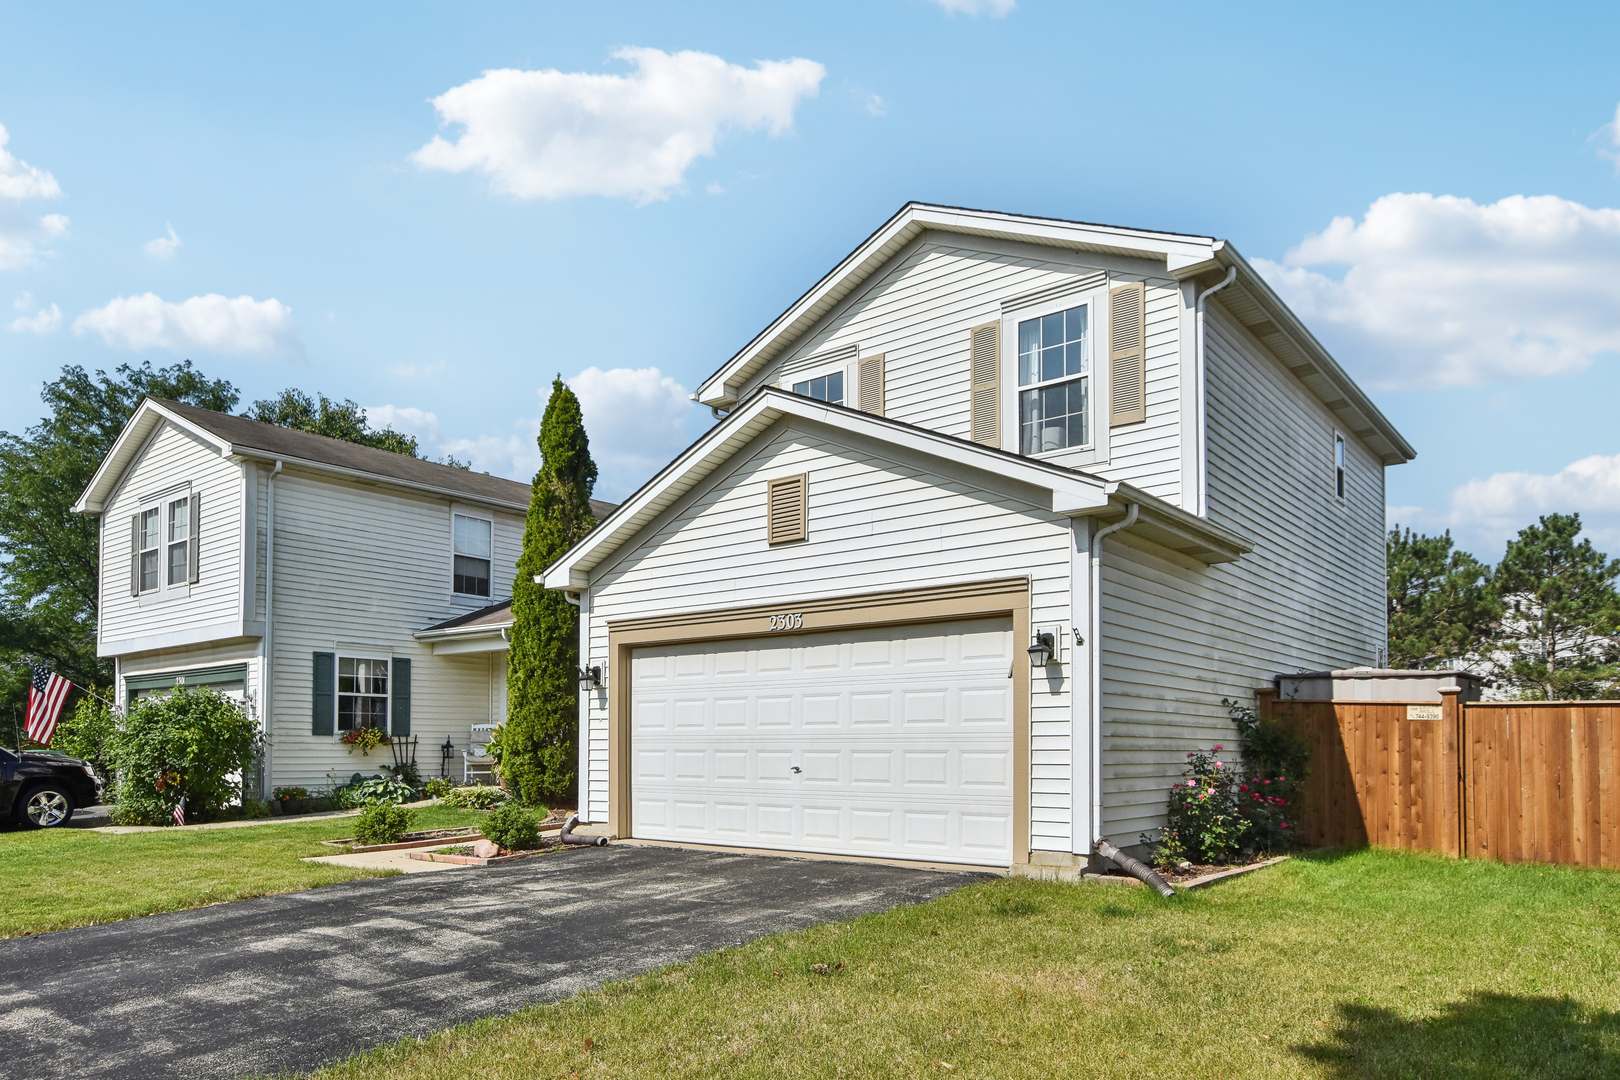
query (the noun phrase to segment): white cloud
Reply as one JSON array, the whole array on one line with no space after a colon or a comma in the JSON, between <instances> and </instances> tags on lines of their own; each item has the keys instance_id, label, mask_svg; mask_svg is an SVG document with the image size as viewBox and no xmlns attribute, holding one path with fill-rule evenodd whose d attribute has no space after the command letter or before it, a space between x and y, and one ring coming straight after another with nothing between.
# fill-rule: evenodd
<instances>
[{"instance_id":1,"label":"white cloud","mask_svg":"<svg viewBox=\"0 0 1620 1080\"><path fill-rule=\"evenodd\" d=\"M1016 0L931 0L950 14L963 14L971 16L987 14L993 17L1004 17L1016 8Z\"/></svg>"},{"instance_id":2,"label":"white cloud","mask_svg":"<svg viewBox=\"0 0 1620 1080\"><path fill-rule=\"evenodd\" d=\"M28 332L43 336L52 332L60 326L62 319L62 314L57 304L53 303L48 308L42 309L31 315L25 315L15 318L9 325L9 329L14 332Z\"/></svg>"},{"instance_id":3,"label":"white cloud","mask_svg":"<svg viewBox=\"0 0 1620 1080\"><path fill-rule=\"evenodd\" d=\"M259 301L247 295L231 298L216 294L194 297L178 303L167 302L151 292L137 296L121 297L81 315L74 323L75 334L99 333L107 345L139 351L155 347L179 354L193 350L224 355L264 356L298 354L301 350L291 309L274 298Z\"/></svg>"},{"instance_id":4,"label":"white cloud","mask_svg":"<svg viewBox=\"0 0 1620 1080\"><path fill-rule=\"evenodd\" d=\"M1607 140L1607 145L1598 145L1597 154L1613 163L1616 175L1620 175L1620 105L1617 105L1614 119L1600 128L1592 137L1593 141Z\"/></svg>"},{"instance_id":5,"label":"white cloud","mask_svg":"<svg viewBox=\"0 0 1620 1080\"><path fill-rule=\"evenodd\" d=\"M144 253L151 257L164 260L172 257L182 242L173 229L172 224L166 223L168 237L161 237L148 241L144 246Z\"/></svg>"},{"instance_id":6,"label":"white cloud","mask_svg":"<svg viewBox=\"0 0 1620 1080\"><path fill-rule=\"evenodd\" d=\"M866 111L873 117L882 117L887 115L888 105L884 98L877 94L872 94L867 97L865 104Z\"/></svg>"},{"instance_id":7,"label":"white cloud","mask_svg":"<svg viewBox=\"0 0 1620 1080\"><path fill-rule=\"evenodd\" d=\"M1580 513L1585 537L1614 554L1620 556L1620 454L1612 456L1596 455L1581 459L1550 475L1522 471L1504 472L1470 480L1454 489L1444 510L1418 506L1388 507L1386 514L1387 523L1433 534L1449 529L1460 546L1491 562L1497 559L1505 542L1543 515Z\"/></svg>"},{"instance_id":8,"label":"white cloud","mask_svg":"<svg viewBox=\"0 0 1620 1080\"><path fill-rule=\"evenodd\" d=\"M619 499L635 490L687 446L695 435L693 425L707 416L690 398L688 390L656 368L602 370L591 366L566 382L579 398L593 457L600 467L602 498Z\"/></svg>"},{"instance_id":9,"label":"white cloud","mask_svg":"<svg viewBox=\"0 0 1620 1080\"><path fill-rule=\"evenodd\" d=\"M9 132L0 124L0 196L19 202L30 199L56 199L63 195L57 180L48 172L32 166L12 155L5 147L9 140Z\"/></svg>"},{"instance_id":10,"label":"white cloud","mask_svg":"<svg viewBox=\"0 0 1620 1080\"><path fill-rule=\"evenodd\" d=\"M1620 352L1620 210L1589 207L1553 196L1513 196L1483 206L1461 197L1396 193L1374 201L1360 224L1341 216L1288 252L1282 265L1258 258L1254 264L1290 305L1359 377L1378 388L1467 385L1581 371L1600 354ZM1340 281L1310 267L1347 267Z\"/></svg>"},{"instance_id":11,"label":"white cloud","mask_svg":"<svg viewBox=\"0 0 1620 1080\"><path fill-rule=\"evenodd\" d=\"M710 182L706 187L706 193L712 196L717 196L725 193L725 188L720 184L716 182Z\"/></svg>"},{"instance_id":12,"label":"white cloud","mask_svg":"<svg viewBox=\"0 0 1620 1080\"><path fill-rule=\"evenodd\" d=\"M0 271L30 265L42 251L35 243L61 235L68 228L69 220L65 215L50 214L36 218L22 208L26 201L59 199L63 196L60 186L52 174L22 161L5 149L10 134L0 124Z\"/></svg>"},{"instance_id":13,"label":"white cloud","mask_svg":"<svg viewBox=\"0 0 1620 1080\"><path fill-rule=\"evenodd\" d=\"M643 203L666 198L682 185L687 168L700 156L713 156L720 133L733 127L779 135L790 129L799 100L816 96L826 68L812 60L760 61L751 70L702 52L686 51L670 54L652 48L625 48L612 55L635 65L632 73L620 75L503 69L490 71L431 100L443 123L463 125L455 142L438 135L410 156L421 169L484 172L496 192L523 199L592 195L633 198Z\"/></svg>"}]
</instances>

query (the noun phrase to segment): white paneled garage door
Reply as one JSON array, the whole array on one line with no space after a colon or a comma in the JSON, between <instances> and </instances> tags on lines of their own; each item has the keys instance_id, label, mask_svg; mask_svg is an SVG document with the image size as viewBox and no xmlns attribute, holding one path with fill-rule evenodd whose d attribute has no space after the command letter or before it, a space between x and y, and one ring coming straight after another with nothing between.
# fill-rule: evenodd
<instances>
[{"instance_id":1,"label":"white paneled garage door","mask_svg":"<svg viewBox=\"0 0 1620 1080\"><path fill-rule=\"evenodd\" d=\"M1011 862L1013 821L1012 632L1008 618L640 648L632 655L632 832L636 837L807 851L1002 865Z\"/></svg>"}]
</instances>

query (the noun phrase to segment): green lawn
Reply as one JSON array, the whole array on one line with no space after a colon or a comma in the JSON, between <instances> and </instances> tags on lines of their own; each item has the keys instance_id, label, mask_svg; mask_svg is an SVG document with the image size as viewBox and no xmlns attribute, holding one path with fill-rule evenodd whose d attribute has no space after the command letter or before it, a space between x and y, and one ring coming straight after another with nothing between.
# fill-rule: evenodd
<instances>
[{"instance_id":1,"label":"green lawn","mask_svg":"<svg viewBox=\"0 0 1620 1080\"><path fill-rule=\"evenodd\" d=\"M278 823L242 828L109 835L89 830L10 831L0 834L0 938L42 932L369 877L386 876L393 872L363 870L303 862L303 856L335 854L320 840L354 835L352 817L298 823ZM433 806L417 809L416 828L434 828L477 823L481 813Z\"/></svg>"},{"instance_id":2,"label":"green lawn","mask_svg":"<svg viewBox=\"0 0 1620 1080\"><path fill-rule=\"evenodd\" d=\"M1620 1075L1620 873L1472 862L1368 851L1303 858L1167 902L1145 889L998 880L970 887L937 902L759 941L526 1012L383 1048L317 1074L324 1080L487 1080L567 1077L1265 1077L1584 1078Z\"/></svg>"}]
</instances>

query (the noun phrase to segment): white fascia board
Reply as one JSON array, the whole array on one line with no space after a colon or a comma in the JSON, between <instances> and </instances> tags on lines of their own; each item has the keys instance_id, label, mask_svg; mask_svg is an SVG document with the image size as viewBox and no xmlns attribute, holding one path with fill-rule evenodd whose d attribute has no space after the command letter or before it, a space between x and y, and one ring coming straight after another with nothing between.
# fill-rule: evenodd
<instances>
[{"instance_id":1,"label":"white fascia board","mask_svg":"<svg viewBox=\"0 0 1620 1080\"><path fill-rule=\"evenodd\" d=\"M186 432L205 445L212 446L222 457L232 452L228 443L197 425L176 415L149 399L144 399L120 432L111 449L98 467L84 491L71 509L75 513L101 513L109 495L114 490L140 448L160 423L167 422Z\"/></svg>"},{"instance_id":2,"label":"white fascia board","mask_svg":"<svg viewBox=\"0 0 1620 1080\"><path fill-rule=\"evenodd\" d=\"M1107 509L1111 485L1098 478L1070 469L1049 465L924 429L822 402L768 386L757 391L596 527L587 537L544 571L539 579L547 589L571 591L588 588L590 570L655 519L679 498L780 418L791 416L849 431L935 457L982 470L1051 491L1053 512L1074 515Z\"/></svg>"},{"instance_id":3,"label":"white fascia board","mask_svg":"<svg viewBox=\"0 0 1620 1080\"><path fill-rule=\"evenodd\" d=\"M514 625L513 619L500 623L481 623L470 626L455 627L441 630L422 630L411 633L414 639L421 641L441 641L488 636L500 638L502 630L509 629Z\"/></svg>"},{"instance_id":4,"label":"white fascia board","mask_svg":"<svg viewBox=\"0 0 1620 1080\"><path fill-rule=\"evenodd\" d=\"M914 203L907 204L692 393L692 399L715 408L734 401L733 386L760 355L777 344L809 312L835 303L872 274L907 242L926 230L995 237L1079 250L1101 251L1163 260L1172 274L1181 267L1211 260L1221 242L1211 238Z\"/></svg>"},{"instance_id":5,"label":"white fascia board","mask_svg":"<svg viewBox=\"0 0 1620 1080\"><path fill-rule=\"evenodd\" d=\"M432 655L445 655L484 654L509 650L509 642L498 634L474 636L445 640L435 640L429 643Z\"/></svg>"}]
</instances>

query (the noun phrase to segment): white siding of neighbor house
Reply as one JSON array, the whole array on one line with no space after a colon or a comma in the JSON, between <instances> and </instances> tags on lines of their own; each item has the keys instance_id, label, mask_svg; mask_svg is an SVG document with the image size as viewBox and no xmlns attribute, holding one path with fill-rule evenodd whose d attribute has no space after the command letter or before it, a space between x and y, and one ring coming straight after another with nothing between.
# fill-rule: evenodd
<instances>
[{"instance_id":1,"label":"white siding of neighbor house","mask_svg":"<svg viewBox=\"0 0 1620 1080\"><path fill-rule=\"evenodd\" d=\"M1182 296L1179 284L1141 260L1069 253L1043 246L933 233L924 236L824 317L745 386L743 395L768 382L790 389L794 381L835 368L846 370L851 346L864 356L885 355L885 416L965 439L969 433L969 329L1002 318L1002 302L1070 282L1081 283L1105 269L1110 277L1085 291L1039 306L1010 312L1002 336L1002 447L1016 451L1016 321L1082 302L1090 302L1094 450L1052 455L1049 460L1131 484L1180 505L1183 490L1180 399ZM1107 303L1109 286L1144 280L1147 286L1147 421L1110 430L1107 423ZM829 365L806 363L823 355L834 358Z\"/></svg>"},{"instance_id":2,"label":"white siding of neighbor house","mask_svg":"<svg viewBox=\"0 0 1620 1080\"><path fill-rule=\"evenodd\" d=\"M274 603L273 784L317 787L359 771L369 774L393 760L386 750L362 757L328 737L312 735L312 667L316 650L361 657L408 658L412 661L412 735L419 737L418 765L425 775L436 774L441 760L437 748L448 736L458 749L451 768L457 777L471 724L491 723L491 677L497 665L488 654L436 655L411 632L509 596L523 529L521 516L467 508L495 519L491 599L451 599L451 500L287 470L276 479L275 594Z\"/></svg>"},{"instance_id":3,"label":"white siding of neighbor house","mask_svg":"<svg viewBox=\"0 0 1620 1080\"><path fill-rule=\"evenodd\" d=\"M241 621L240 531L243 501L241 468L171 424L164 423L150 436L107 505L101 520L100 598L98 632L102 655L113 655L128 643ZM139 600L131 595L131 518L142 510L143 498L187 483L200 496L199 581L177 594L163 590ZM164 530L168 502L182 493L177 490L162 497ZM166 573L166 555L160 555L160 573ZM159 551L167 552L166 534Z\"/></svg>"},{"instance_id":4,"label":"white siding of neighbor house","mask_svg":"<svg viewBox=\"0 0 1620 1080\"><path fill-rule=\"evenodd\" d=\"M1370 664L1385 641L1383 466L1355 437L1336 427L1333 415L1212 301L1206 318L1209 518L1249 538L1255 549L1237 562L1205 567L1117 534L1104 542L1103 595L1104 829L1119 843L1163 823L1166 790L1183 769L1187 751L1221 742L1236 756L1236 737L1220 699L1227 697L1252 705L1254 691L1279 673ZM1333 440L1336 429L1347 439L1347 497L1341 505L1334 492Z\"/></svg>"},{"instance_id":5,"label":"white siding of neighbor house","mask_svg":"<svg viewBox=\"0 0 1620 1080\"><path fill-rule=\"evenodd\" d=\"M890 591L904 588L1028 576L1031 582L1031 616L1036 623L1070 623L1070 521L1050 512L1050 496L1021 484L811 422L783 421L711 476L593 575L584 633L590 663L602 663L608 655L608 622L625 618ZM1071 841L1071 670L1032 688L1032 845L1039 850L1069 851ZM804 472L808 475L808 542L771 548L765 542L765 488L767 479ZM607 694L588 695L584 806L592 821L607 820ZM629 673L609 671L609 684Z\"/></svg>"}]
</instances>

